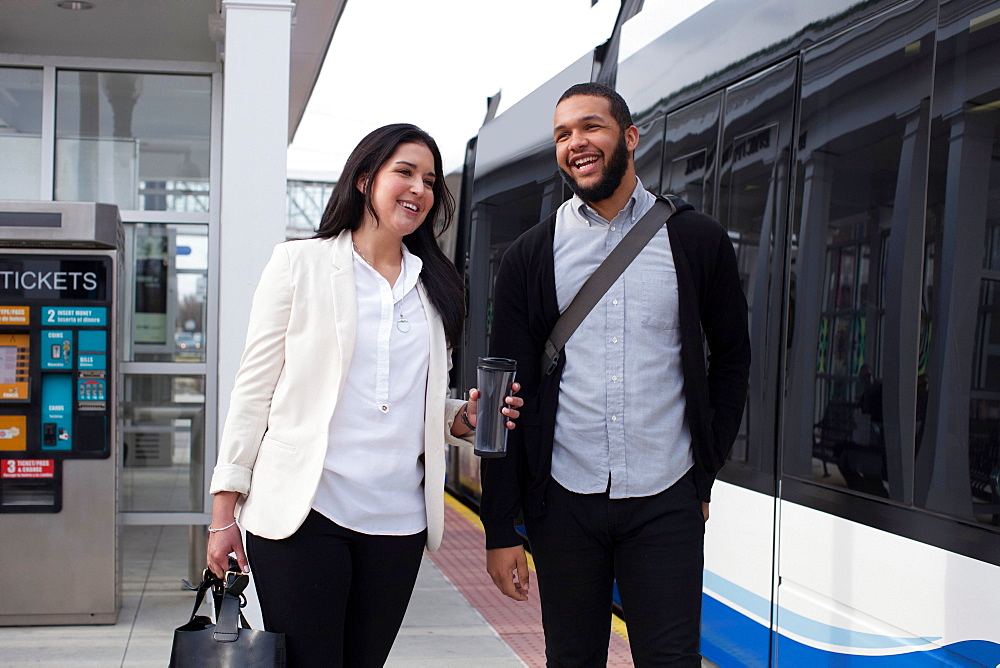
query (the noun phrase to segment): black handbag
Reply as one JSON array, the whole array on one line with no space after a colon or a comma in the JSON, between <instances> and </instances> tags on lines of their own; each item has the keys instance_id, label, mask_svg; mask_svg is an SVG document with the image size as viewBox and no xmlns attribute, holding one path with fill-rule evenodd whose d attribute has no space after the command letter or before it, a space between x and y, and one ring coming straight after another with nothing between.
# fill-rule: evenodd
<instances>
[{"instance_id":1,"label":"black handbag","mask_svg":"<svg viewBox=\"0 0 1000 668\"><path fill-rule=\"evenodd\" d=\"M174 631L173 642L169 664L170 668L234 668L238 667L283 668L286 664L284 634L252 629L240 609L247 603L243 591L249 583L249 576L239 571L232 560L225 580L216 577L209 569L205 569L201 585L193 586L185 581L185 586L197 592L195 604L189 621ZM213 624L209 617L197 614L210 588L213 593L217 623Z\"/></svg>"}]
</instances>

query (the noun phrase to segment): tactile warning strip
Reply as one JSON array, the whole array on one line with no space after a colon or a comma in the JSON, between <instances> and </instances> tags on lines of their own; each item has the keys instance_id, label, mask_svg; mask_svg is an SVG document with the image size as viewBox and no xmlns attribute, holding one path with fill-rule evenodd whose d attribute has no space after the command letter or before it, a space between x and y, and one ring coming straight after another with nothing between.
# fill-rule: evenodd
<instances>
[{"instance_id":1,"label":"tactile warning strip","mask_svg":"<svg viewBox=\"0 0 1000 668\"><path fill-rule=\"evenodd\" d=\"M537 586L533 581L528 601L520 602L506 598L496 588L485 570L485 535L476 515L452 497L446 497L444 538L440 550L429 555L438 568L529 667L545 667L545 648ZM633 666L623 626L617 622L609 646L608 666ZM537 575L532 567L532 578L537 581Z\"/></svg>"}]
</instances>

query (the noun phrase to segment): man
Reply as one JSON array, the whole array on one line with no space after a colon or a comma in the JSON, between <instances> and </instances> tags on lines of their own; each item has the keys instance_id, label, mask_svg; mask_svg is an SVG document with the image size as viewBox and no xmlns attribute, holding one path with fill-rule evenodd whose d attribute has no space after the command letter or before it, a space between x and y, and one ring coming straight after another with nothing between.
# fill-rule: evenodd
<instances>
[{"instance_id":1,"label":"man","mask_svg":"<svg viewBox=\"0 0 1000 668\"><path fill-rule=\"evenodd\" d=\"M655 201L636 176L633 155L640 138L625 101L609 87L589 82L568 88L555 108L554 131L557 164L575 195L551 217L523 234L504 255L496 282L491 355L516 358L524 401L519 428L510 434L507 458L482 460L482 518L487 534L487 568L496 586L511 599L527 600L530 579L523 548L514 528L522 515L538 574L548 666L598 666L607 663L613 581L617 580L635 665L700 666L699 644L704 532L712 484L736 437L746 398L750 357L746 304L731 243L722 225L678 199L678 211L640 253L568 340L556 370L546 376L539 361L552 327L588 277Z\"/></svg>"}]
</instances>

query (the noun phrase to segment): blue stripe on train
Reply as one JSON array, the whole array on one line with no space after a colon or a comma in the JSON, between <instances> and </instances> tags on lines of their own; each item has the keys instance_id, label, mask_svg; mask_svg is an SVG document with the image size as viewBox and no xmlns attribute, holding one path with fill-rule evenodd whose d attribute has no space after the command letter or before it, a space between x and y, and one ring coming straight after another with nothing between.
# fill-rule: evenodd
<instances>
[{"instance_id":1,"label":"blue stripe on train","mask_svg":"<svg viewBox=\"0 0 1000 668\"><path fill-rule=\"evenodd\" d=\"M892 636L857 631L834 626L817 621L784 608L780 608L778 623L782 631L812 642L842 647L849 651L860 649L895 649L903 647L925 647L931 645L941 637ZM704 587L735 606L746 611L758 619L770 619L771 601L705 569L704 574Z\"/></svg>"},{"instance_id":2,"label":"blue stripe on train","mask_svg":"<svg viewBox=\"0 0 1000 668\"><path fill-rule=\"evenodd\" d=\"M774 634L777 644L777 666L824 666L875 668L884 668L933 666L978 667L994 668L1000 664L1000 644L979 640L964 641L931 650L910 651L902 654L883 656L862 656L829 651L812 647L778 634ZM767 628L708 595L703 595L702 638L702 654L722 668L750 666L768 666L770 632Z\"/></svg>"},{"instance_id":3,"label":"blue stripe on train","mask_svg":"<svg viewBox=\"0 0 1000 668\"><path fill-rule=\"evenodd\" d=\"M768 665L769 649L769 630L763 625L738 612L708 595L702 594L702 626L701 651L704 657L716 663L722 668L748 666L764 667Z\"/></svg>"}]
</instances>

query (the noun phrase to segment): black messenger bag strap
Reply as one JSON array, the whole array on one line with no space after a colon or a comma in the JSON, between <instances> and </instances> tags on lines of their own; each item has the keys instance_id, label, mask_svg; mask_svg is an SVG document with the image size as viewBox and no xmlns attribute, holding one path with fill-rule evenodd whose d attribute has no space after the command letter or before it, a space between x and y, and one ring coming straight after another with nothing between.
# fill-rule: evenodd
<instances>
[{"instance_id":1,"label":"black messenger bag strap","mask_svg":"<svg viewBox=\"0 0 1000 668\"><path fill-rule=\"evenodd\" d=\"M676 211L676 204L668 197L657 197L652 208L637 222L587 280L567 308L559 318L546 342L541 360L541 367L547 376L557 368L563 347L588 314L638 254Z\"/></svg>"}]
</instances>

